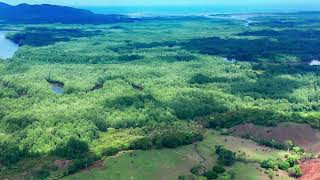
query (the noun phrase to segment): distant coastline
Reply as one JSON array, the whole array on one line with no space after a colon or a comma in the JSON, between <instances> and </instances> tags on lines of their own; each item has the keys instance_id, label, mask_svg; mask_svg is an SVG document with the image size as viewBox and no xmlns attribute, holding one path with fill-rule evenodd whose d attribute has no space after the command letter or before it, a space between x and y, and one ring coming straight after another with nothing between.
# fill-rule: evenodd
<instances>
[{"instance_id":1,"label":"distant coastline","mask_svg":"<svg viewBox=\"0 0 320 180\"><path fill-rule=\"evenodd\" d=\"M120 14L125 15L156 16L154 15L161 16L176 15L183 16L194 15L217 14L226 14L249 13L288 13L304 11L320 11L320 7L305 7L301 6L297 7L293 6L294 7L287 7L285 8L281 6L270 7L266 6L267 7L234 6L174 6L74 6L77 8L86 9L98 14Z\"/></svg>"}]
</instances>

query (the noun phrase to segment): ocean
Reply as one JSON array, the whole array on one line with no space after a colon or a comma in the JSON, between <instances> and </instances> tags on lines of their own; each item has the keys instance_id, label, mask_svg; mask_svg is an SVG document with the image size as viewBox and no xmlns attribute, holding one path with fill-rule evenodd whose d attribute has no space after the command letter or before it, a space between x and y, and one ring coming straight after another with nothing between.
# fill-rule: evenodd
<instances>
[{"instance_id":1,"label":"ocean","mask_svg":"<svg viewBox=\"0 0 320 180\"><path fill-rule=\"evenodd\" d=\"M231 13L265 13L286 12L309 11L315 11L320 10L319 6L310 6L306 5L298 6L293 6L288 5L284 6L249 6L251 5L245 6L223 6L218 6L82 6L77 8L86 9L99 14L119 14L130 15L134 14L157 15L184 15L207 14L218 14L222 13L226 14Z\"/></svg>"}]
</instances>

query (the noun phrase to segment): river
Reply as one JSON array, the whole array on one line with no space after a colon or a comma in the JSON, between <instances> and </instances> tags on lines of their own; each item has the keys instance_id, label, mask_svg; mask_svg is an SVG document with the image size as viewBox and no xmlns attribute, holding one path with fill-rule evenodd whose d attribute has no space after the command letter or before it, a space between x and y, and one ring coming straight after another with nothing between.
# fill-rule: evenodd
<instances>
[{"instance_id":1,"label":"river","mask_svg":"<svg viewBox=\"0 0 320 180\"><path fill-rule=\"evenodd\" d=\"M18 50L19 46L11 41L7 39L6 38L5 36L7 32L5 31L0 31L0 59L5 59L12 58L15 52Z\"/></svg>"}]
</instances>

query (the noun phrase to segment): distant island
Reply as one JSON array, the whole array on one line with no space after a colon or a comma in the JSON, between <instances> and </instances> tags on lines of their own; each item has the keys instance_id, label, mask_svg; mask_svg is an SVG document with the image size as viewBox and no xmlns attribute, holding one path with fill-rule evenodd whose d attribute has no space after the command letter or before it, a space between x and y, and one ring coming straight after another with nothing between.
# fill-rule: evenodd
<instances>
[{"instance_id":1,"label":"distant island","mask_svg":"<svg viewBox=\"0 0 320 180\"><path fill-rule=\"evenodd\" d=\"M104 24L109 23L128 22L132 22L135 20L124 15L108 14L109 15L101 14L96 14L90 11L64 6L51 5L47 4L38 5L20 4L16 6L12 6L8 4L0 2L0 23L5 24L13 23L30 24L42 24L51 23L74 24Z\"/></svg>"}]
</instances>

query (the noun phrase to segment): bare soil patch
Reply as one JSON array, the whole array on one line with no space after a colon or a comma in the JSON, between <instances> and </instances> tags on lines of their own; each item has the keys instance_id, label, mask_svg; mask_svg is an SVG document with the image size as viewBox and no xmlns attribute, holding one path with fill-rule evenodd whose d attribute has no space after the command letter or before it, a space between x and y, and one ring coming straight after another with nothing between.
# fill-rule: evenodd
<instances>
[{"instance_id":1,"label":"bare soil patch","mask_svg":"<svg viewBox=\"0 0 320 180\"><path fill-rule=\"evenodd\" d=\"M71 160L55 160L54 163L54 165L58 167L60 171L61 170L65 170L71 165L73 161Z\"/></svg>"},{"instance_id":2,"label":"bare soil patch","mask_svg":"<svg viewBox=\"0 0 320 180\"><path fill-rule=\"evenodd\" d=\"M312 159L300 163L301 168L303 175L297 180L320 180L320 159Z\"/></svg>"},{"instance_id":3,"label":"bare soil patch","mask_svg":"<svg viewBox=\"0 0 320 180\"><path fill-rule=\"evenodd\" d=\"M320 131L311 127L311 126L306 124L288 123L280 123L275 127L269 127L259 126L252 124L245 124L236 126L231 129L232 134L236 136L242 136L249 135L257 139L266 139L270 140L273 139L279 142L283 143L288 140L292 140L295 144L303 148L308 152L312 152L316 153L320 152Z\"/></svg>"}]
</instances>

